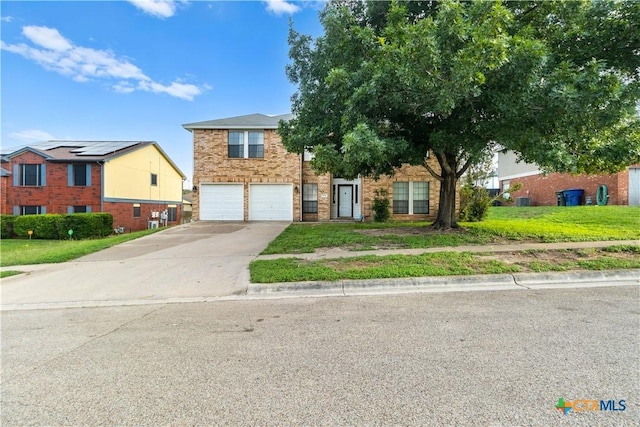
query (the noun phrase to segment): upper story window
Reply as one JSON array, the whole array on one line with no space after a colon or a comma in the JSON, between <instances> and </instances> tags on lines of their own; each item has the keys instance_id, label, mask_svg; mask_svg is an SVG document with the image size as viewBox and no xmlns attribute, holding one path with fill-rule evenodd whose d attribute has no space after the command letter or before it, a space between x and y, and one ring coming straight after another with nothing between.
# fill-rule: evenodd
<instances>
[{"instance_id":1,"label":"upper story window","mask_svg":"<svg viewBox=\"0 0 640 427\"><path fill-rule=\"evenodd\" d=\"M68 186L91 186L91 166L86 164L72 164L68 166Z\"/></svg>"},{"instance_id":2,"label":"upper story window","mask_svg":"<svg viewBox=\"0 0 640 427\"><path fill-rule=\"evenodd\" d=\"M157 186L157 183L158 179L157 174L151 172L150 181L151 186Z\"/></svg>"},{"instance_id":3,"label":"upper story window","mask_svg":"<svg viewBox=\"0 0 640 427\"><path fill-rule=\"evenodd\" d=\"M264 158L264 131L229 131L228 140L228 158Z\"/></svg>"},{"instance_id":4,"label":"upper story window","mask_svg":"<svg viewBox=\"0 0 640 427\"><path fill-rule=\"evenodd\" d=\"M14 164L14 186L46 186L46 165L42 164Z\"/></svg>"}]
</instances>

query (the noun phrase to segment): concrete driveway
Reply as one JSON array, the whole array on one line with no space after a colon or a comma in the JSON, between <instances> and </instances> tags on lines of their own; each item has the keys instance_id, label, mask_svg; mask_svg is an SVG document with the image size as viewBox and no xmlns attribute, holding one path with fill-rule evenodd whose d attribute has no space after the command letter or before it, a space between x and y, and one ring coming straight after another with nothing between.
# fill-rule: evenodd
<instances>
[{"instance_id":1,"label":"concrete driveway","mask_svg":"<svg viewBox=\"0 0 640 427\"><path fill-rule=\"evenodd\" d=\"M116 246L66 263L15 268L28 273L3 279L1 285L2 309L15 309L22 305L84 306L135 303L146 301L196 300L205 298L226 296L245 292L249 284L248 264L278 235L290 224L283 222L228 223L211 222L196 222L179 226Z\"/></svg>"}]
</instances>

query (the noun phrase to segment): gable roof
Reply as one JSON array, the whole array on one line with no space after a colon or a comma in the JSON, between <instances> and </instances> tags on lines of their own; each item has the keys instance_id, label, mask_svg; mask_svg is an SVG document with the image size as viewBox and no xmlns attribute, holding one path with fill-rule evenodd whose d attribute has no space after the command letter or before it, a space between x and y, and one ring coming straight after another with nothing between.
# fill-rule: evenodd
<instances>
[{"instance_id":1,"label":"gable roof","mask_svg":"<svg viewBox=\"0 0 640 427\"><path fill-rule=\"evenodd\" d=\"M51 140L28 145L17 148L12 152L4 155L4 158L9 159L25 152L29 151L42 156L48 161L57 162L86 162L107 161L148 146L154 146L179 174L183 179L187 178L184 174L155 141L80 141L58 140Z\"/></svg>"},{"instance_id":2,"label":"gable roof","mask_svg":"<svg viewBox=\"0 0 640 427\"><path fill-rule=\"evenodd\" d=\"M211 120L185 124L181 125L186 129L190 131L197 129L277 129L279 120L288 120L293 118L293 114L286 114L270 116L258 113L247 115Z\"/></svg>"}]
</instances>

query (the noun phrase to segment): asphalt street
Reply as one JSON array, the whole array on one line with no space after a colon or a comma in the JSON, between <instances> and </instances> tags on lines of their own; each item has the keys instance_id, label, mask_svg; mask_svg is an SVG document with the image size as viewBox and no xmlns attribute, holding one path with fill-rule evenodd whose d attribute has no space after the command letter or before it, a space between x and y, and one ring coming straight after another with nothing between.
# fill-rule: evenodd
<instances>
[{"instance_id":1,"label":"asphalt street","mask_svg":"<svg viewBox=\"0 0 640 427\"><path fill-rule=\"evenodd\" d=\"M2 370L1 421L3 426L28 425L408 425L612 425L637 425L640 418L640 286L440 293L397 295L223 301L200 303L10 311L2 311ZM625 411L569 411L566 415L554 407L561 397L565 400L625 400Z\"/></svg>"}]
</instances>

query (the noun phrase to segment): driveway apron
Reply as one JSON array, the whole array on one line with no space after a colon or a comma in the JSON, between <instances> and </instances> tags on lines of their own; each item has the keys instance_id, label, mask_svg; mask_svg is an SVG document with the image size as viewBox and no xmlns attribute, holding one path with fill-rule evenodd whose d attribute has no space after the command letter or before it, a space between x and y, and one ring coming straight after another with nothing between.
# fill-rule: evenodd
<instances>
[{"instance_id":1,"label":"driveway apron","mask_svg":"<svg viewBox=\"0 0 640 427\"><path fill-rule=\"evenodd\" d=\"M215 297L244 293L249 285L248 265L268 244L289 225L285 222L229 223L214 222L196 222L175 227L116 246L66 263L41 266L29 266L14 268L28 273L1 280L2 306L23 304L124 301L129 300L161 300Z\"/></svg>"}]
</instances>

